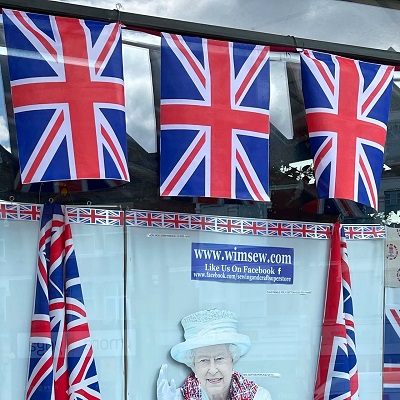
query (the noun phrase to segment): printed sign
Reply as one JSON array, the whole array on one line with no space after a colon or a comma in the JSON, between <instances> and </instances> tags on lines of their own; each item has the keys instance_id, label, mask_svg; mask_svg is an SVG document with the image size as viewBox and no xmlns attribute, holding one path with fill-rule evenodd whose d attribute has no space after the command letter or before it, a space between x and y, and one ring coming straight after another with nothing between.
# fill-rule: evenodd
<instances>
[{"instance_id":1,"label":"printed sign","mask_svg":"<svg viewBox=\"0 0 400 400\"><path fill-rule=\"evenodd\" d=\"M192 253L191 262L192 266L191 279L194 280L223 281L253 283L276 284L293 284L294 256L294 248L273 247L202 243L192 243Z\"/></svg>"}]
</instances>

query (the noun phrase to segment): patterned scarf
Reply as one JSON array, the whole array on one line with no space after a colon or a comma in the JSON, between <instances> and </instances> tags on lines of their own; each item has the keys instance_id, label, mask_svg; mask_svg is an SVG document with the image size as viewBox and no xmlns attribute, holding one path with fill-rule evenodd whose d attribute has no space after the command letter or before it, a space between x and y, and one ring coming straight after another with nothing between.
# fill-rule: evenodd
<instances>
[{"instance_id":1,"label":"patterned scarf","mask_svg":"<svg viewBox=\"0 0 400 400\"><path fill-rule=\"evenodd\" d=\"M258 388L258 386L253 382L245 378L241 374L234 372L232 376L230 391L230 400L253 400ZM186 378L186 380L181 388L181 392L185 400L201 400L202 398L200 385L198 380L193 373Z\"/></svg>"}]
</instances>

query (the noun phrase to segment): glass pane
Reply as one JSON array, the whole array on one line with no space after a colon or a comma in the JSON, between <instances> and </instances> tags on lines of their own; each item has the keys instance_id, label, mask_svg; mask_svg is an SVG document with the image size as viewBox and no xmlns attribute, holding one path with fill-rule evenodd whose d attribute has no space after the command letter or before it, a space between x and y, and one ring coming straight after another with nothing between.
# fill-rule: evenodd
<instances>
[{"instance_id":1,"label":"glass pane","mask_svg":"<svg viewBox=\"0 0 400 400\"><path fill-rule=\"evenodd\" d=\"M252 343L250 351L234 364L234 369L270 391L272 399L290 399L307 400L313 397L315 373L318 356L326 283L330 241L322 240L275 237L254 237L207 232L185 231L152 228L130 227L128 231L128 271L127 280L129 312L127 337L129 349L128 362L132 367L128 369L128 390L130 399L146 399L155 397L157 375L162 364L168 364L168 379L174 379L179 387L191 371L187 366L172 359L170 353L172 346L184 341L181 319L191 313L214 308L233 311L238 319L238 331L250 337ZM348 240L349 263L352 275L354 312L356 324L360 387L360 396L370 400L375 400L381 395L383 300L383 240ZM236 258L245 256L240 246L246 245L255 251L263 246L294 249L294 279L292 284L260 284L255 281L240 282L232 280L233 276L246 278L248 268L240 270L239 263L230 262L225 251L216 258L216 244L220 244L236 254ZM208 281L195 279L193 269L195 262L201 264L212 278ZM193 244L208 244L208 250L202 253L194 251ZM219 281L216 274L221 274Z\"/></svg>"}]
</instances>

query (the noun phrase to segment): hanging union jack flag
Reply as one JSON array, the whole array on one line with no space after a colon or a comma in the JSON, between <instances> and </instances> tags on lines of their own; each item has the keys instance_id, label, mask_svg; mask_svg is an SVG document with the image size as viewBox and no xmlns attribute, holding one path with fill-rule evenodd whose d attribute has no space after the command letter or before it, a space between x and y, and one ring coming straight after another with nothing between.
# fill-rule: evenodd
<instances>
[{"instance_id":1,"label":"hanging union jack flag","mask_svg":"<svg viewBox=\"0 0 400 400\"><path fill-rule=\"evenodd\" d=\"M7 10L3 10L3 16L13 103L15 118L22 183L27 184L35 182L86 179L115 179L125 181L129 180L126 158L126 134L124 88L122 65L122 48L120 24L81 20Z\"/></svg>"},{"instance_id":2,"label":"hanging union jack flag","mask_svg":"<svg viewBox=\"0 0 400 400\"><path fill-rule=\"evenodd\" d=\"M343 231L339 223L335 223L333 228L327 286L324 319L322 327L319 360L314 395L314 400L358 400L358 374L355 339L355 330L351 289L350 271L348 266L347 247Z\"/></svg>"},{"instance_id":3,"label":"hanging union jack flag","mask_svg":"<svg viewBox=\"0 0 400 400\"><path fill-rule=\"evenodd\" d=\"M400 306L386 306L385 309L384 354L383 386L383 400L398 400L400 397Z\"/></svg>"},{"instance_id":4,"label":"hanging union jack flag","mask_svg":"<svg viewBox=\"0 0 400 400\"><path fill-rule=\"evenodd\" d=\"M349 199L378 209L378 193L383 165L383 159L393 80L393 67L362 62L328 54L306 50L301 53L302 84L311 148L314 158L314 171L319 198L340 198Z\"/></svg>"},{"instance_id":5,"label":"hanging union jack flag","mask_svg":"<svg viewBox=\"0 0 400 400\"><path fill-rule=\"evenodd\" d=\"M270 77L269 51L268 47L182 36L164 33L162 37L161 56L161 192L161 196L192 196L249 199L268 202L268 173Z\"/></svg>"},{"instance_id":6,"label":"hanging union jack flag","mask_svg":"<svg viewBox=\"0 0 400 400\"><path fill-rule=\"evenodd\" d=\"M31 325L30 352L26 400L51 400L86 399L97 400L101 399L85 309L68 217L64 206L53 204L45 204L42 213L38 252L38 259L35 300Z\"/></svg>"}]
</instances>

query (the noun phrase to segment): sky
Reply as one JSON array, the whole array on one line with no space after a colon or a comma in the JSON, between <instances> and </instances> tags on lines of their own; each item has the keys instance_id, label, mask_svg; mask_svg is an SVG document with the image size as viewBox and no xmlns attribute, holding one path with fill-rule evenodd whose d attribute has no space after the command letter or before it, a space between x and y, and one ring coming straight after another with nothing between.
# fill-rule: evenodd
<instances>
[{"instance_id":1,"label":"sky","mask_svg":"<svg viewBox=\"0 0 400 400\"><path fill-rule=\"evenodd\" d=\"M121 4L121 11L213 25L224 26L290 36L382 49L386 50L391 47L400 52L400 10L396 10L338 0L194 0L121 0L114 2L107 0L57 0L62 2L107 9L115 9L117 4Z\"/></svg>"}]
</instances>

